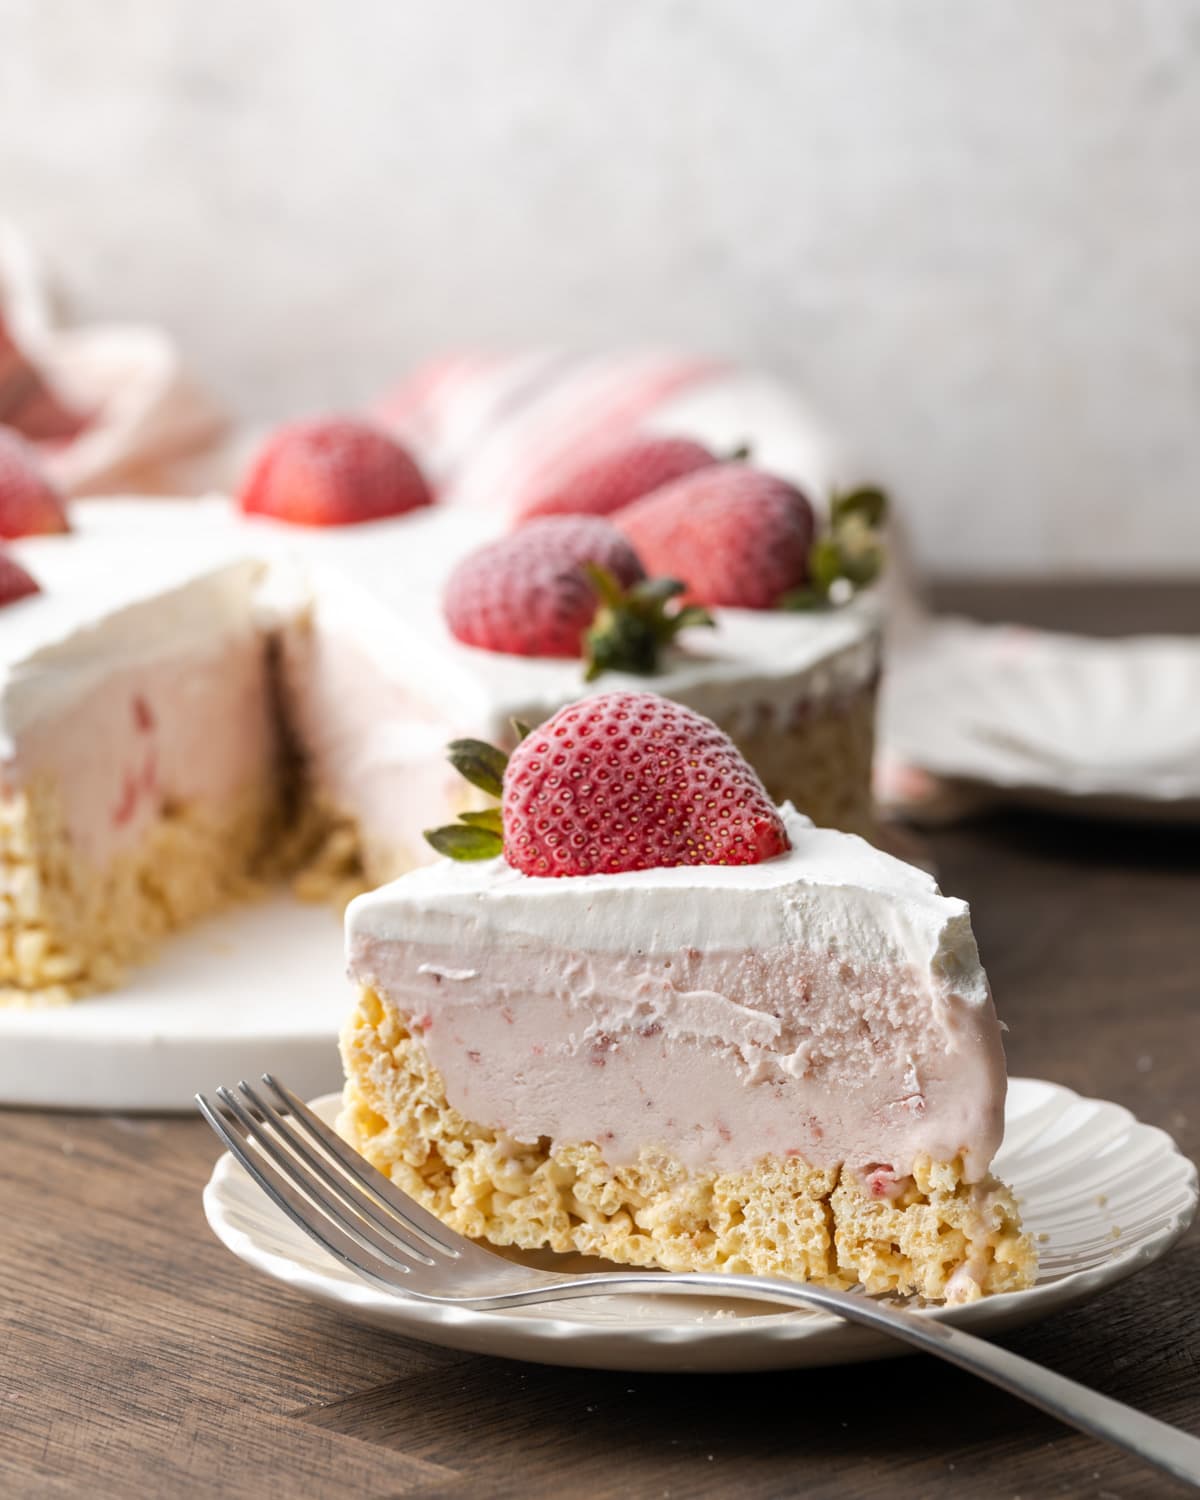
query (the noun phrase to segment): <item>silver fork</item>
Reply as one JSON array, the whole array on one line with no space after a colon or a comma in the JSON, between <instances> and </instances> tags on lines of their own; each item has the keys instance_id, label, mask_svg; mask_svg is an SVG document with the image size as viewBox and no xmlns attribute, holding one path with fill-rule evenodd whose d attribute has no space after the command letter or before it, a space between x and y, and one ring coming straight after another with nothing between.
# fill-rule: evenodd
<instances>
[{"instance_id":1,"label":"silver fork","mask_svg":"<svg viewBox=\"0 0 1200 1500\"><path fill-rule=\"evenodd\" d=\"M881 1332L969 1371L1065 1422L1121 1448L1174 1477L1200 1488L1200 1440L945 1322L856 1293L762 1277L720 1273L671 1273L634 1270L574 1276L534 1269L509 1261L451 1230L377 1171L278 1080L264 1073L265 1092L242 1081L235 1091L220 1086L216 1105L197 1094L200 1112L236 1159L285 1215L357 1276L389 1294L445 1305L494 1310L603 1295L659 1294L740 1297L800 1308L814 1307Z\"/></svg>"}]
</instances>

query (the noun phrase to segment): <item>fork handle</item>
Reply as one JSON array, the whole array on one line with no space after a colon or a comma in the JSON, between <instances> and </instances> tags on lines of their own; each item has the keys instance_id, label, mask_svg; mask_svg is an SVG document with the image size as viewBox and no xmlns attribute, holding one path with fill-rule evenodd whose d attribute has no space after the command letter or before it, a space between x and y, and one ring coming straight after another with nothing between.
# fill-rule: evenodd
<instances>
[{"instance_id":1,"label":"fork handle","mask_svg":"<svg viewBox=\"0 0 1200 1500\"><path fill-rule=\"evenodd\" d=\"M639 1273L635 1271L574 1278L529 1290L455 1301L485 1310L601 1295L655 1294L740 1295L750 1299L825 1309L850 1322L867 1326L958 1366L1024 1400L1064 1422L1127 1451L1173 1477L1200 1489L1200 1439L953 1325L853 1293L799 1283L722 1273Z\"/></svg>"}]
</instances>

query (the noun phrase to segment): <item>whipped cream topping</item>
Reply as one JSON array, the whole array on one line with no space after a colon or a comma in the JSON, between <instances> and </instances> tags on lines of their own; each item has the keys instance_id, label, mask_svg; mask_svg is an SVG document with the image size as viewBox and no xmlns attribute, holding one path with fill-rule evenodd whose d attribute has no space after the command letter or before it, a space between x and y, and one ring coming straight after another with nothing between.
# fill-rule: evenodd
<instances>
[{"instance_id":1,"label":"whipped cream topping","mask_svg":"<svg viewBox=\"0 0 1200 1500\"><path fill-rule=\"evenodd\" d=\"M965 902L942 896L933 877L880 851L859 837L816 827L787 804L781 810L792 848L782 857L746 866L696 865L561 878L528 877L502 860L439 861L355 900L347 916L347 931L390 941L417 940L450 945L483 930L491 937L535 940L582 951L628 951L657 955L692 947L711 950L768 949L795 941L839 951L846 946L857 958L888 963L958 964L961 984L975 999L987 994ZM770 892L786 899L761 899Z\"/></svg>"},{"instance_id":2,"label":"whipped cream topping","mask_svg":"<svg viewBox=\"0 0 1200 1500\"><path fill-rule=\"evenodd\" d=\"M595 1141L615 1165L646 1146L663 1148L695 1168L737 1170L770 1153L904 1176L921 1153L943 1161L962 1154L969 1177L983 1176L1000 1139L1005 1081L999 1030L964 902L943 897L930 877L875 850L857 837L820 829L785 806L791 850L757 866L676 868L562 879L531 879L499 861L458 864L442 860L354 901L346 916L350 973L388 998L418 1031L445 1080L449 1101L468 1117L520 1140Z\"/></svg>"}]
</instances>

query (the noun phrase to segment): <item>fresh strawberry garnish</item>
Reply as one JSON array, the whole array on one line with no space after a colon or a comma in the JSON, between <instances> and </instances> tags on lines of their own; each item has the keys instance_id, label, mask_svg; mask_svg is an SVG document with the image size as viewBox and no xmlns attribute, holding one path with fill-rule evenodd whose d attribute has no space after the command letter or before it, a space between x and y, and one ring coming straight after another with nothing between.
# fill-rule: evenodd
<instances>
[{"instance_id":1,"label":"fresh strawberry garnish","mask_svg":"<svg viewBox=\"0 0 1200 1500\"><path fill-rule=\"evenodd\" d=\"M776 477L740 463L723 463L678 479L619 512L612 520L630 540L650 573L666 572L686 582L688 602L756 609L772 609L786 592L807 582L809 553L815 531L811 504L795 487Z\"/></svg>"},{"instance_id":2,"label":"fresh strawberry garnish","mask_svg":"<svg viewBox=\"0 0 1200 1500\"><path fill-rule=\"evenodd\" d=\"M0 607L20 599L40 592L40 587L33 577L5 550L0 549Z\"/></svg>"},{"instance_id":3,"label":"fresh strawberry garnish","mask_svg":"<svg viewBox=\"0 0 1200 1500\"><path fill-rule=\"evenodd\" d=\"M684 706L650 693L614 692L567 706L522 741L510 757L504 776L502 809L505 857L511 865L529 875L578 875L697 864L755 864L786 851L790 844L782 821L757 775L726 734L709 719Z\"/></svg>"},{"instance_id":4,"label":"fresh strawberry garnish","mask_svg":"<svg viewBox=\"0 0 1200 1500\"><path fill-rule=\"evenodd\" d=\"M67 532L69 524L62 498L42 472L36 452L31 445L10 429L0 427L0 538L11 539L26 536Z\"/></svg>"},{"instance_id":5,"label":"fresh strawberry garnish","mask_svg":"<svg viewBox=\"0 0 1200 1500\"><path fill-rule=\"evenodd\" d=\"M301 525L324 527L356 524L397 516L432 503L433 495L415 460L393 438L367 422L345 417L297 422L280 428L268 439L250 469L238 496L241 510Z\"/></svg>"},{"instance_id":6,"label":"fresh strawberry garnish","mask_svg":"<svg viewBox=\"0 0 1200 1500\"><path fill-rule=\"evenodd\" d=\"M518 524L538 516L567 513L609 515L677 478L717 463L715 456L700 443L684 438L649 435L639 435L613 446L559 476L555 482L531 494L517 505L514 516Z\"/></svg>"},{"instance_id":7,"label":"fresh strawberry garnish","mask_svg":"<svg viewBox=\"0 0 1200 1500\"><path fill-rule=\"evenodd\" d=\"M786 829L756 773L721 729L697 712L654 694L618 691L572 703L522 739L510 757L477 741L460 741L451 747L451 761L475 784L501 799L501 808L465 814L461 823L425 835L438 851L463 860L503 855L508 863L529 876L575 876L687 865L739 865L759 863L789 849Z\"/></svg>"},{"instance_id":8,"label":"fresh strawberry garnish","mask_svg":"<svg viewBox=\"0 0 1200 1500\"><path fill-rule=\"evenodd\" d=\"M666 606L683 587L672 579L647 580L636 553L610 522L593 516L554 516L541 518L476 550L459 563L446 583L442 603L450 631L465 644L491 651L524 656L585 659L588 679L609 668L648 674L656 669L659 648L685 626L711 623L702 610L667 611Z\"/></svg>"},{"instance_id":9,"label":"fresh strawberry garnish","mask_svg":"<svg viewBox=\"0 0 1200 1500\"><path fill-rule=\"evenodd\" d=\"M524 656L580 658L584 639L600 603L587 564L605 569L623 589L645 578L644 571L632 547L612 525L601 518L561 516L544 519L478 548L456 565L445 586L442 604L450 631L464 643L487 650Z\"/></svg>"}]
</instances>

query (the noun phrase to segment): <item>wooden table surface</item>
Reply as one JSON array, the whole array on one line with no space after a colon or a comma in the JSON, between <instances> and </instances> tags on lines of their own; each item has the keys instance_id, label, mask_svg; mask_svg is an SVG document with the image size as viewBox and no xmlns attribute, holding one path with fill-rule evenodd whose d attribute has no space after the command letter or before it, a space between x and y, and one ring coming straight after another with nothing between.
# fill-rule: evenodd
<instances>
[{"instance_id":1,"label":"wooden table surface","mask_svg":"<svg viewBox=\"0 0 1200 1500\"><path fill-rule=\"evenodd\" d=\"M524 1366L450 1352L365 1330L254 1275L214 1240L203 1220L199 1195L218 1151L199 1120L0 1112L0 1496L45 1496L381 1497L406 1495L931 1497L1151 1496L1183 1492L1137 1465L928 1357L831 1370L734 1377L649 1377ZM1010 1068L1119 1101L1200 1157L1200 856L1194 831L1097 825L1008 813L929 836L946 890L967 897L1008 1035ZM1168 1258L1086 1306L1004 1339L1012 1348L1200 1434L1200 1236L1195 1229ZM1106 630L1142 626L1198 630L1197 589L1041 590L991 587L944 592L944 600L980 613Z\"/></svg>"}]
</instances>

